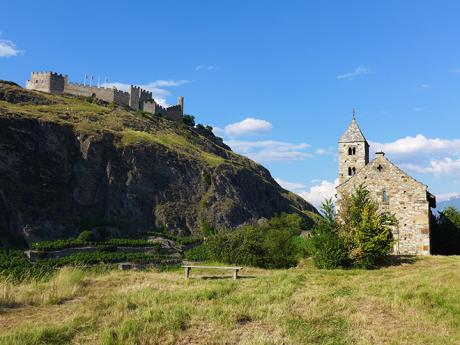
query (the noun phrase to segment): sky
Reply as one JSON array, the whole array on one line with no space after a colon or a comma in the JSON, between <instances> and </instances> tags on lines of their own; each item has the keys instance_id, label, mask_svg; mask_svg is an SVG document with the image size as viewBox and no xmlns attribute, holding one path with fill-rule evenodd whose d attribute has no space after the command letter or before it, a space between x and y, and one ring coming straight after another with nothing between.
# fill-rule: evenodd
<instances>
[{"instance_id":1,"label":"sky","mask_svg":"<svg viewBox=\"0 0 460 345\"><path fill-rule=\"evenodd\" d=\"M130 84L140 85L152 91L156 100L165 105L175 104L179 95L185 96L185 113L194 115L199 123L208 124L237 152L245 155L264 165L282 186L295 192L317 205L325 198L333 195L338 172L337 141L350 122L352 109L356 109L357 120L373 151L382 149L388 158L425 185L441 200L460 195L460 27L458 19L460 1L391 0L383 1L247 1L242 0L198 1L23 1L2 1L0 16L0 79L12 80L23 86L31 71L53 71L68 74L70 81L83 82L85 75L94 76L93 84L107 83L123 88Z\"/></svg>"}]
</instances>

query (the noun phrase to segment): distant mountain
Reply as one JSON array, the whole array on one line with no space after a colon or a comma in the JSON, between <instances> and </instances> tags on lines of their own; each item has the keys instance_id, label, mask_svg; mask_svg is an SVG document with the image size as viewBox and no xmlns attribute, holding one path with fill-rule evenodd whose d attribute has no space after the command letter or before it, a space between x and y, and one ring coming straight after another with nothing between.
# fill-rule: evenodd
<instances>
[{"instance_id":1,"label":"distant mountain","mask_svg":"<svg viewBox=\"0 0 460 345\"><path fill-rule=\"evenodd\" d=\"M460 196L457 196L437 203L436 211L441 211L447 207L450 206L454 207L459 210L460 210Z\"/></svg>"}]
</instances>

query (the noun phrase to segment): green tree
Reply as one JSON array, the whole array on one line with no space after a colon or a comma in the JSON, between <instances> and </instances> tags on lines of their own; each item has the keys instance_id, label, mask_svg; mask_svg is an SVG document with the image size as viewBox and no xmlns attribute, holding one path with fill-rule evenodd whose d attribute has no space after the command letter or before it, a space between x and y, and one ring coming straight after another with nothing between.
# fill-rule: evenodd
<instances>
[{"instance_id":1,"label":"green tree","mask_svg":"<svg viewBox=\"0 0 460 345\"><path fill-rule=\"evenodd\" d=\"M323 219L318 221L312 232L313 258L316 265L321 268L350 267L372 268L377 266L389 253L394 243L392 229L396 224L396 218L388 212L381 212L367 189L362 185L356 188L353 194L345 197L341 202L339 215L336 214L332 201L328 200L322 205Z\"/></svg>"},{"instance_id":2,"label":"green tree","mask_svg":"<svg viewBox=\"0 0 460 345\"><path fill-rule=\"evenodd\" d=\"M395 216L387 212L383 212L379 211L378 205L371 197L370 193L363 184L355 189L354 193L344 199L341 204L339 219L340 219L340 229L341 235L345 240L348 250L348 256L355 267L371 268L377 265L388 255L394 244L392 233L392 228L397 224Z\"/></svg>"},{"instance_id":3,"label":"green tree","mask_svg":"<svg viewBox=\"0 0 460 345\"><path fill-rule=\"evenodd\" d=\"M341 267L349 267L349 262L347 248L344 239L340 234L340 225L337 220L334 204L330 198L322 204L321 209L324 217L318 221L312 231L312 236L311 241L313 258L315 265L319 268L331 269Z\"/></svg>"},{"instance_id":4,"label":"green tree","mask_svg":"<svg viewBox=\"0 0 460 345\"><path fill-rule=\"evenodd\" d=\"M195 117L192 115L183 115L183 122L187 125L191 127L194 127L195 125Z\"/></svg>"},{"instance_id":5,"label":"green tree","mask_svg":"<svg viewBox=\"0 0 460 345\"><path fill-rule=\"evenodd\" d=\"M433 230L431 236L432 254L449 255L460 255L460 212L455 207L449 206L439 213L436 218L432 217Z\"/></svg>"}]
</instances>

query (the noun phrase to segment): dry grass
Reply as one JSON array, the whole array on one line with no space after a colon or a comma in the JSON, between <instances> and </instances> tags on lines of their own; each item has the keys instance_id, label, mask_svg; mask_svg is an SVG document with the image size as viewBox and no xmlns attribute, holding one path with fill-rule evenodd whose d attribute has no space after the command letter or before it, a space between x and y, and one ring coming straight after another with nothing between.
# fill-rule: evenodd
<instances>
[{"instance_id":1,"label":"dry grass","mask_svg":"<svg viewBox=\"0 0 460 345\"><path fill-rule=\"evenodd\" d=\"M210 271L192 271L192 279L185 281L181 271L161 272L113 272L101 274L87 274L67 269L59 273L51 282L5 287L0 315L0 344L322 344L460 344L460 257L431 257L417 260L413 263L388 267L373 271L353 270L324 271L315 269L308 259L295 269L272 271L248 268L243 271L243 279L234 282L226 272Z\"/></svg>"}]
</instances>

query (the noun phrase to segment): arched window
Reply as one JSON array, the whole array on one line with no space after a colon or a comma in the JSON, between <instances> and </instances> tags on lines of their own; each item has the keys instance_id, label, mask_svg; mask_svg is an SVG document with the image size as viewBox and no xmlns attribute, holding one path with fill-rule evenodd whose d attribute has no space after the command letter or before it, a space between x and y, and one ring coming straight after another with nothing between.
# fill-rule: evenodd
<instances>
[{"instance_id":1,"label":"arched window","mask_svg":"<svg viewBox=\"0 0 460 345\"><path fill-rule=\"evenodd\" d=\"M352 175L355 175L356 173L356 169L354 166L352 169Z\"/></svg>"},{"instance_id":2,"label":"arched window","mask_svg":"<svg viewBox=\"0 0 460 345\"><path fill-rule=\"evenodd\" d=\"M383 191L382 196L382 200L384 203L388 203L388 193L385 191Z\"/></svg>"},{"instance_id":3,"label":"arched window","mask_svg":"<svg viewBox=\"0 0 460 345\"><path fill-rule=\"evenodd\" d=\"M350 146L348 149L348 155L352 155L352 149Z\"/></svg>"},{"instance_id":4,"label":"arched window","mask_svg":"<svg viewBox=\"0 0 460 345\"><path fill-rule=\"evenodd\" d=\"M352 176L352 169L350 166L348 169L348 176Z\"/></svg>"},{"instance_id":5,"label":"arched window","mask_svg":"<svg viewBox=\"0 0 460 345\"><path fill-rule=\"evenodd\" d=\"M356 149L354 146L352 149L352 154L355 155L356 153Z\"/></svg>"}]
</instances>

